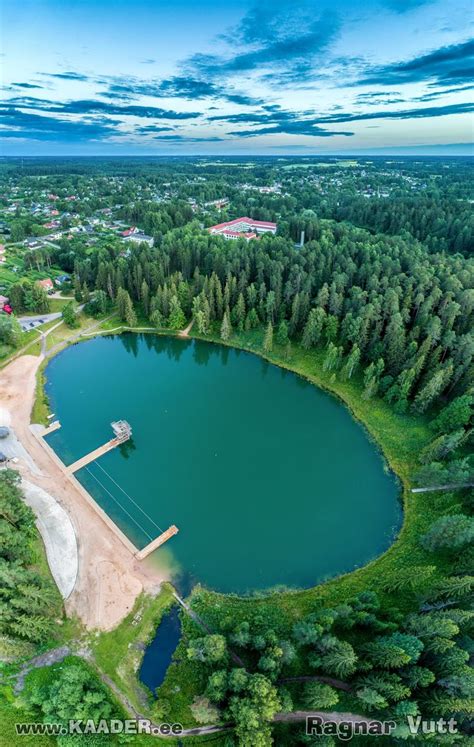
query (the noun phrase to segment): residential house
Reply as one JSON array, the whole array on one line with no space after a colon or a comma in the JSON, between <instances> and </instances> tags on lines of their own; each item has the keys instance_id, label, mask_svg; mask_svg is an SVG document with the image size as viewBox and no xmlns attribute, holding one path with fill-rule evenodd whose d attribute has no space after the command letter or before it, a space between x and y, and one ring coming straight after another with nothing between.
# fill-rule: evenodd
<instances>
[{"instance_id":1,"label":"residential house","mask_svg":"<svg viewBox=\"0 0 474 747\"><path fill-rule=\"evenodd\" d=\"M50 278L46 278L46 279L39 280L38 279L37 284L41 287L49 294L53 292L54 292L54 285L51 279Z\"/></svg>"}]
</instances>

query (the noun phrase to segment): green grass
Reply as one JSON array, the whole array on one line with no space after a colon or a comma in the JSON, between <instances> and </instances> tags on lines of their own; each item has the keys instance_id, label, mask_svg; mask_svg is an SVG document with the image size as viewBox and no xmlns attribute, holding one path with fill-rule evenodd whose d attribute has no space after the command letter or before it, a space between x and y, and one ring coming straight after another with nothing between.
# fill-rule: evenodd
<instances>
[{"instance_id":1,"label":"green grass","mask_svg":"<svg viewBox=\"0 0 474 747\"><path fill-rule=\"evenodd\" d=\"M168 584L164 584L157 596L152 597L143 593L138 597L132 610L117 628L109 632L104 632L93 638L91 643L96 662L100 669L110 676L136 707L142 706L147 701L148 691L139 682L137 674L143 655L144 648L154 635L163 614L175 601L172 595L172 587Z\"/></svg>"},{"instance_id":2,"label":"green grass","mask_svg":"<svg viewBox=\"0 0 474 747\"><path fill-rule=\"evenodd\" d=\"M47 361L43 361L37 372L36 378L35 397L30 417L30 422L47 426L50 422L48 416L50 413L50 407L48 398L45 391L46 378L45 371Z\"/></svg>"}]
</instances>

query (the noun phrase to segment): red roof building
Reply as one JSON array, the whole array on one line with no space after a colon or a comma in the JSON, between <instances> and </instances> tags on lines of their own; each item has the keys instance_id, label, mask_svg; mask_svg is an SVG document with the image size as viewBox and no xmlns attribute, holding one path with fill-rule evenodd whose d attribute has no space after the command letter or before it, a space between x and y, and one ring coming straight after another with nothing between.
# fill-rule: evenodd
<instances>
[{"instance_id":1,"label":"red roof building","mask_svg":"<svg viewBox=\"0 0 474 747\"><path fill-rule=\"evenodd\" d=\"M221 235L226 239L230 239L245 238L246 240L257 239L259 234L270 233L275 234L277 229L277 224L269 221L259 221L246 217L242 217L236 219L212 226L207 230L212 234L217 234Z\"/></svg>"},{"instance_id":2,"label":"red roof building","mask_svg":"<svg viewBox=\"0 0 474 747\"><path fill-rule=\"evenodd\" d=\"M39 280L38 279L37 284L41 287L48 292L53 291L54 291L54 285L51 279L49 278L45 278L47 279Z\"/></svg>"}]
</instances>

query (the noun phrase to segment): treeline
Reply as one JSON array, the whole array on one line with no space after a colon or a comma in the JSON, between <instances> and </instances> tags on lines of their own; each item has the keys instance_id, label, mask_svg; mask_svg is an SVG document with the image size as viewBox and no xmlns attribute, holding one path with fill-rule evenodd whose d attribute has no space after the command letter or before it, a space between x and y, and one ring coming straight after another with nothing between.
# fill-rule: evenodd
<instances>
[{"instance_id":1,"label":"treeline","mask_svg":"<svg viewBox=\"0 0 474 747\"><path fill-rule=\"evenodd\" d=\"M331 199L325 198L325 203L313 207L321 217L333 218L339 221L349 221L355 225L368 228L375 232L395 235L408 232L415 238L421 241L430 251L437 252L461 253L467 256L474 254L474 215L471 204L467 200L449 199L443 194L399 194L388 199L374 196L370 199L351 194L333 195Z\"/></svg>"},{"instance_id":2,"label":"treeline","mask_svg":"<svg viewBox=\"0 0 474 747\"><path fill-rule=\"evenodd\" d=\"M474 265L471 260L439 254L430 255L419 243L406 239L376 236L344 224L320 222L318 236L298 251L285 238L263 238L257 242L228 242L189 227L169 232L156 248L137 247L128 258L103 253L75 261L77 285L102 291L110 302L115 301L120 288L126 290L131 300L157 326L172 326L193 314L200 332L205 333L218 326L228 338L232 330L245 331L262 325L274 332L280 344L290 339L301 343L304 348L325 350L324 369L350 379L357 370L363 375L364 397L382 396L400 413L410 409L419 414L465 393L472 387L474 344L472 333L474 313Z\"/></svg>"},{"instance_id":3,"label":"treeline","mask_svg":"<svg viewBox=\"0 0 474 747\"><path fill-rule=\"evenodd\" d=\"M20 479L18 473L8 469L0 470L0 576L1 602L0 631L6 651L13 650L26 643L41 644L52 638L57 624L56 618L61 615L61 606L57 590L51 581L39 572L35 565L37 560L34 548L34 544L37 538L33 512L23 501L19 485Z\"/></svg>"},{"instance_id":4,"label":"treeline","mask_svg":"<svg viewBox=\"0 0 474 747\"><path fill-rule=\"evenodd\" d=\"M277 613L270 601L248 609L247 618L236 623L230 615L220 619L218 633L187 639L187 658L197 667L207 686L190 708L199 723L212 723L221 720L235 722L240 745L263 747L272 743L272 721L276 713L290 713L296 710L319 711L346 710L384 720L395 720L398 725L395 737L405 739L409 737L407 717L428 719L455 718L460 737L469 735L472 700L474 696L474 673L470 665L474 616L469 604L474 586L474 577L468 575L472 565L472 544L474 537L474 520L463 514L454 514L437 520L420 540L426 563L400 571L386 586L385 591L418 598L418 608L408 614L382 603L375 591L365 591L331 608L322 607L320 601L283 636ZM451 574L435 581L436 566L432 562L434 552L443 553ZM300 728L293 728L279 744L306 744ZM200 595L198 591L193 597L196 607L202 615Z\"/></svg>"}]
</instances>

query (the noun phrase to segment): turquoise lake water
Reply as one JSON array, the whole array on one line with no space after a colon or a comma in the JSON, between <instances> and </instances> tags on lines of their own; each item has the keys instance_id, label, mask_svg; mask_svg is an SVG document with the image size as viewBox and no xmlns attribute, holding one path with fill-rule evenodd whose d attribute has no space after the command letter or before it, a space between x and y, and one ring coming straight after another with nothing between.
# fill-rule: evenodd
<instances>
[{"instance_id":1,"label":"turquoise lake water","mask_svg":"<svg viewBox=\"0 0 474 747\"><path fill-rule=\"evenodd\" d=\"M241 593L281 585L307 588L326 578L359 567L385 550L397 534L402 518L397 482L363 428L341 403L296 375L272 365L251 354L204 342L147 335L128 334L98 338L71 346L52 359L47 368L47 392L52 409L63 425L47 440L67 465L110 439L112 420L125 419L133 426L133 439L75 474L90 493L137 546L142 547L169 525L176 524L181 531L154 554L158 561L178 575L220 591Z\"/></svg>"}]
</instances>

